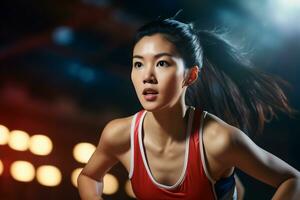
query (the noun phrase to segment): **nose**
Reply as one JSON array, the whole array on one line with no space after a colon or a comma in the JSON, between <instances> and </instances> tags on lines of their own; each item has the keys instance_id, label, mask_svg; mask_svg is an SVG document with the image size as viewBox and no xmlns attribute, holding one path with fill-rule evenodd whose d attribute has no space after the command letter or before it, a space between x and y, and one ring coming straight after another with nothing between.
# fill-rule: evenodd
<instances>
[{"instance_id":1,"label":"nose","mask_svg":"<svg viewBox=\"0 0 300 200\"><path fill-rule=\"evenodd\" d=\"M155 75L154 69L152 67L148 67L145 71L143 81L144 85L146 83L155 83L153 84L157 83L157 81Z\"/></svg>"}]
</instances>

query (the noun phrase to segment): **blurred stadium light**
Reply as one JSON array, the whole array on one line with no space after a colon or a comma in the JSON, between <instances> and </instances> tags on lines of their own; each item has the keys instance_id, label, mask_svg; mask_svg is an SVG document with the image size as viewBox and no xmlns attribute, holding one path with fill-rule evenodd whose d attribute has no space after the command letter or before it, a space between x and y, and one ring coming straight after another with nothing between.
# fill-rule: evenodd
<instances>
[{"instance_id":1,"label":"blurred stadium light","mask_svg":"<svg viewBox=\"0 0 300 200\"><path fill-rule=\"evenodd\" d=\"M38 182L42 185L46 186L51 187L59 185L62 179L62 174L58 168L54 166L48 165L44 165L37 168L36 177Z\"/></svg>"},{"instance_id":2,"label":"blurred stadium light","mask_svg":"<svg viewBox=\"0 0 300 200\"><path fill-rule=\"evenodd\" d=\"M12 177L16 180L22 182L30 182L34 179L35 175L35 169L33 165L30 162L26 161L22 161L21 160L13 162L10 168L10 172Z\"/></svg>"},{"instance_id":3,"label":"blurred stadium light","mask_svg":"<svg viewBox=\"0 0 300 200\"><path fill-rule=\"evenodd\" d=\"M10 132L10 135L8 145L13 149L19 151L26 151L29 147L29 142L30 136L24 131L18 130L14 130Z\"/></svg>"},{"instance_id":4,"label":"blurred stadium light","mask_svg":"<svg viewBox=\"0 0 300 200\"><path fill-rule=\"evenodd\" d=\"M4 170L4 166L2 160L0 160L0 174L1 176Z\"/></svg>"},{"instance_id":5,"label":"blurred stadium light","mask_svg":"<svg viewBox=\"0 0 300 200\"><path fill-rule=\"evenodd\" d=\"M77 187L77 179L79 175L83 168L77 168L73 170L71 174L71 181L73 185L73 186Z\"/></svg>"},{"instance_id":6,"label":"blurred stadium light","mask_svg":"<svg viewBox=\"0 0 300 200\"><path fill-rule=\"evenodd\" d=\"M107 195L111 195L117 192L119 188L119 183L117 178L113 175L109 173L106 173L103 179L104 185L103 190L103 194Z\"/></svg>"},{"instance_id":7,"label":"blurred stadium light","mask_svg":"<svg viewBox=\"0 0 300 200\"><path fill-rule=\"evenodd\" d=\"M2 125L0 125L0 145L4 145L8 143L9 139L9 130L6 126Z\"/></svg>"},{"instance_id":8,"label":"blurred stadium light","mask_svg":"<svg viewBox=\"0 0 300 200\"><path fill-rule=\"evenodd\" d=\"M50 154L53 148L53 145L51 140L48 136L44 135L34 135L30 137L29 145L29 149L32 153L36 155L40 155L44 156Z\"/></svg>"},{"instance_id":9,"label":"blurred stadium light","mask_svg":"<svg viewBox=\"0 0 300 200\"><path fill-rule=\"evenodd\" d=\"M83 143L79 143L74 146L73 151L73 156L75 159L77 161L81 163L87 163L87 162L91 156L94 152L96 148L93 144L84 142Z\"/></svg>"},{"instance_id":10,"label":"blurred stadium light","mask_svg":"<svg viewBox=\"0 0 300 200\"><path fill-rule=\"evenodd\" d=\"M54 42L55 43L61 45L67 45L71 44L74 39L74 34L72 28L67 26L61 26L56 28L55 28L52 34L52 38Z\"/></svg>"}]
</instances>

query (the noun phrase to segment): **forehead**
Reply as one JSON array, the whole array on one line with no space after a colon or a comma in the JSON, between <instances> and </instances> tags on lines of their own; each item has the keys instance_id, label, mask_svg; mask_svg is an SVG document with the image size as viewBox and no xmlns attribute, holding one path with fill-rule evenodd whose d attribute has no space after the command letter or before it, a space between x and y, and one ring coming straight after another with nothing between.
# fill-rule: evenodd
<instances>
[{"instance_id":1,"label":"forehead","mask_svg":"<svg viewBox=\"0 0 300 200\"><path fill-rule=\"evenodd\" d=\"M143 56L150 55L154 55L162 52L169 53L175 56L177 55L177 53L175 45L169 41L161 34L156 34L149 36L145 36L138 41L134 47L133 51L133 55L139 55Z\"/></svg>"}]
</instances>

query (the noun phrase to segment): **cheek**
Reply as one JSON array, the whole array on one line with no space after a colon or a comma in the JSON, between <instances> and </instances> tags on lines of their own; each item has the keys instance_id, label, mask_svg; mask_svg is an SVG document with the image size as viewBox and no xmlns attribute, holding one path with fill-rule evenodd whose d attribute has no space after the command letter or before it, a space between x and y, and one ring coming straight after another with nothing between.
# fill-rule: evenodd
<instances>
[{"instance_id":1,"label":"cheek","mask_svg":"<svg viewBox=\"0 0 300 200\"><path fill-rule=\"evenodd\" d=\"M136 73L132 71L131 74L131 80L137 94L139 90L140 85L139 87L138 81L139 83L138 77Z\"/></svg>"},{"instance_id":2,"label":"cheek","mask_svg":"<svg viewBox=\"0 0 300 200\"><path fill-rule=\"evenodd\" d=\"M144 88L143 82L142 75L140 72L136 71L132 71L131 76L131 80L135 90L136 96L140 102L144 102L145 100L142 94L142 92Z\"/></svg>"},{"instance_id":3,"label":"cheek","mask_svg":"<svg viewBox=\"0 0 300 200\"><path fill-rule=\"evenodd\" d=\"M162 90L165 97L169 99L171 99L175 97L177 97L181 94L182 90L181 88L183 79L181 75L175 73L169 76L162 77L163 82L163 86Z\"/></svg>"}]
</instances>

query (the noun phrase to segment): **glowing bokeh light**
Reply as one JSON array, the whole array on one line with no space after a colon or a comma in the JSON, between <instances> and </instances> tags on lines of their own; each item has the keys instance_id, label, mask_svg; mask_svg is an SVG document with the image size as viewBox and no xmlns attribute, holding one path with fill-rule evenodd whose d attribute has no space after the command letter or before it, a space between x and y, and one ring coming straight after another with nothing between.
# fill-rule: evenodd
<instances>
[{"instance_id":1,"label":"glowing bokeh light","mask_svg":"<svg viewBox=\"0 0 300 200\"><path fill-rule=\"evenodd\" d=\"M49 155L52 150L53 146L52 142L50 138L44 135L32 135L29 142L29 149L33 154L38 155Z\"/></svg>"},{"instance_id":2,"label":"glowing bokeh light","mask_svg":"<svg viewBox=\"0 0 300 200\"><path fill-rule=\"evenodd\" d=\"M290 32L291 30L295 30L300 31L300 30L299 26L295 26L296 23L297 25L297 21L300 16L300 0L275 0L273 1L269 1L270 13L272 21L283 30L288 29L285 31Z\"/></svg>"},{"instance_id":3,"label":"glowing bokeh light","mask_svg":"<svg viewBox=\"0 0 300 200\"><path fill-rule=\"evenodd\" d=\"M38 182L42 185L46 186L51 187L59 185L62 179L62 175L60 171L57 167L49 165L44 165L37 168L37 172L36 177Z\"/></svg>"},{"instance_id":4,"label":"glowing bokeh light","mask_svg":"<svg viewBox=\"0 0 300 200\"><path fill-rule=\"evenodd\" d=\"M79 143L74 147L73 152L73 156L75 159L77 161L81 163L87 163L89 159L95 150L96 148L93 144L89 143Z\"/></svg>"},{"instance_id":5,"label":"glowing bokeh light","mask_svg":"<svg viewBox=\"0 0 300 200\"><path fill-rule=\"evenodd\" d=\"M29 162L25 161L17 161L13 162L10 168L10 172L13 178L18 181L23 182L29 182L33 180L35 175L35 169L33 165Z\"/></svg>"},{"instance_id":6,"label":"glowing bokeh light","mask_svg":"<svg viewBox=\"0 0 300 200\"><path fill-rule=\"evenodd\" d=\"M29 145L29 141L30 137L26 132L19 130L14 130L10 132L10 135L8 145L13 149L19 151L26 151L28 149Z\"/></svg>"},{"instance_id":7,"label":"glowing bokeh light","mask_svg":"<svg viewBox=\"0 0 300 200\"><path fill-rule=\"evenodd\" d=\"M74 186L77 187L77 179L79 175L83 168L77 168L74 170L73 171L71 175L71 181Z\"/></svg>"},{"instance_id":8,"label":"glowing bokeh light","mask_svg":"<svg viewBox=\"0 0 300 200\"><path fill-rule=\"evenodd\" d=\"M4 170L4 166L1 160L0 161L0 174L1 176Z\"/></svg>"},{"instance_id":9,"label":"glowing bokeh light","mask_svg":"<svg viewBox=\"0 0 300 200\"><path fill-rule=\"evenodd\" d=\"M103 192L104 194L109 195L116 193L119 187L119 184L117 178L113 175L108 173L106 174L105 175L103 179L103 185L104 183Z\"/></svg>"},{"instance_id":10,"label":"glowing bokeh light","mask_svg":"<svg viewBox=\"0 0 300 200\"><path fill-rule=\"evenodd\" d=\"M9 130L6 126L2 125L0 125L0 145L4 145L8 143L9 139Z\"/></svg>"},{"instance_id":11,"label":"glowing bokeh light","mask_svg":"<svg viewBox=\"0 0 300 200\"><path fill-rule=\"evenodd\" d=\"M53 40L56 44L63 45L67 45L71 44L74 39L74 34L72 28L67 26L61 26L54 29L52 36Z\"/></svg>"}]
</instances>

